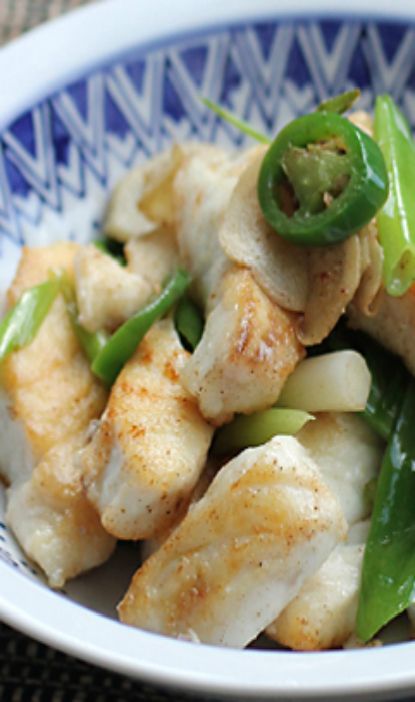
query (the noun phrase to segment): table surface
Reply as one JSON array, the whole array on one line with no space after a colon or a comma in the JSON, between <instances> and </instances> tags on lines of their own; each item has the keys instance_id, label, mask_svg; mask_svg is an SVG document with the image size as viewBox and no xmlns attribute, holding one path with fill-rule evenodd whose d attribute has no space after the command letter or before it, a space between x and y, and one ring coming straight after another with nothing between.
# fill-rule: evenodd
<instances>
[{"instance_id":1,"label":"table surface","mask_svg":"<svg viewBox=\"0 0 415 702\"><path fill-rule=\"evenodd\" d=\"M165 691L92 666L41 644L8 627L0 622L0 701L9 702L124 702L172 702L186 699L190 702L207 702L209 698L189 696ZM0 46L40 23L69 11L74 8L97 0L0 0Z\"/></svg>"},{"instance_id":2,"label":"table surface","mask_svg":"<svg viewBox=\"0 0 415 702\"><path fill-rule=\"evenodd\" d=\"M62 14L74 8L94 0L0 0L0 45L18 36L22 33L47 20Z\"/></svg>"}]
</instances>

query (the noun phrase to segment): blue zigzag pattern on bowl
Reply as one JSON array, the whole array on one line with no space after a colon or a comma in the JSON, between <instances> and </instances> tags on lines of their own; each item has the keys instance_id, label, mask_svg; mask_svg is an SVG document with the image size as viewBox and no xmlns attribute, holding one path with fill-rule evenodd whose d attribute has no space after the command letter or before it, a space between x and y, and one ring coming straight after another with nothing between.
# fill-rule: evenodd
<instances>
[{"instance_id":1,"label":"blue zigzag pattern on bowl","mask_svg":"<svg viewBox=\"0 0 415 702\"><path fill-rule=\"evenodd\" d=\"M17 256L22 243L45 243L65 237L85 241L99 228L107 194L118 178L132 165L162 149L174 140L197 139L234 147L245 144L246 137L208 111L199 100L202 95L221 103L268 134L273 134L285 122L310 109L327 96L357 85L362 89L361 108L370 107L375 93L390 92L415 123L415 29L396 25L338 21L308 22L304 21L237 26L219 29L152 48L90 74L39 104L15 121L0 137L0 279L5 280L10 273L10 254ZM3 524L0 536L0 558L28 571Z\"/></svg>"},{"instance_id":2,"label":"blue zigzag pattern on bowl","mask_svg":"<svg viewBox=\"0 0 415 702\"><path fill-rule=\"evenodd\" d=\"M232 128L222 124L200 103L200 94L225 104L266 132L271 133L293 116L308 109L328 95L356 84L363 89L362 107L370 105L372 92L391 92L414 115L413 69L415 54L414 29L403 30L393 25L366 26L360 23L325 22L272 24L238 28L180 41L176 45L153 50L146 56L119 63L105 70L98 71L47 100L19 119L2 135L0 155L0 225L2 234L18 245L30 239L45 219L52 232L57 228L56 215L68 215L61 235L79 237L79 218L71 218L71 211L82 209L82 228L88 232L98 225L105 194L119 175L132 163L153 154L174 139L194 138L238 146L246 140ZM398 40L399 49L392 51Z\"/></svg>"}]
</instances>

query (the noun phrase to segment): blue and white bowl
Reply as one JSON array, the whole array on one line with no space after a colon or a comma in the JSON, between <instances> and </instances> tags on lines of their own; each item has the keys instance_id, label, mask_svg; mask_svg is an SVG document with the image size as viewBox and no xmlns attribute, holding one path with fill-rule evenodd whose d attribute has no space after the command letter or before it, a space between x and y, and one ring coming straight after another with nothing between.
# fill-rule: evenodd
<instances>
[{"instance_id":1,"label":"blue and white bowl","mask_svg":"<svg viewBox=\"0 0 415 702\"><path fill-rule=\"evenodd\" d=\"M133 0L112 0L87 7L36 31L0 52L0 288L2 293L11 281L22 245L45 244L63 238L86 241L99 231L105 201L116 180L132 165L148 158L174 141L197 139L240 148L247 138L209 112L199 99L204 95L225 106L271 136L288 120L309 110L328 96L359 85L362 92L361 107L370 109L375 94L387 92L394 96L415 126L415 6L408 0L392 7L381 0L348 0L347 11L335 12L329 0L240 0L221 4L206 0L200 10L185 0L156 0L152 3L139 3ZM0 486L0 616L9 623L46 642L92 662L161 684L243 698L332 699L370 696L371 700L415 689L415 642L380 649L312 654L226 650L176 641L125 627L110 619L115 603L125 589L135 565L135 552L122 547L110 563L69 585L65 593L52 593L20 550L4 522L4 492Z\"/></svg>"}]
</instances>

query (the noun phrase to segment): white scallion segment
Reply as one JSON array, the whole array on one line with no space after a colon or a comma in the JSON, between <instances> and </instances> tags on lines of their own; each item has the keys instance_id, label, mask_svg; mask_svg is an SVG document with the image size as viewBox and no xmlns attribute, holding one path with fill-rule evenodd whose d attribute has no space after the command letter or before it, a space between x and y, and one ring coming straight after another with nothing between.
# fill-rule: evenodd
<instances>
[{"instance_id":1,"label":"white scallion segment","mask_svg":"<svg viewBox=\"0 0 415 702\"><path fill-rule=\"evenodd\" d=\"M307 412L355 412L364 410L369 394L371 382L371 376L366 363L362 355L352 350L345 350L305 359L299 364L295 370L288 378L278 400L278 405L303 410Z\"/></svg>"}]
</instances>

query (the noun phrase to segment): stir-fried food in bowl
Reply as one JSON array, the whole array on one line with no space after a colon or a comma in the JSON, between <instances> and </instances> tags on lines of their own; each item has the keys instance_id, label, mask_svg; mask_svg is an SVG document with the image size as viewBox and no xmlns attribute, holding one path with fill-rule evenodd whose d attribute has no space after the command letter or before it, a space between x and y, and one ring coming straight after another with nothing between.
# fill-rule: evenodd
<instances>
[{"instance_id":1,"label":"stir-fried food in bowl","mask_svg":"<svg viewBox=\"0 0 415 702\"><path fill-rule=\"evenodd\" d=\"M178 144L128 173L110 195L101 240L85 245L63 242L42 248L25 248L7 298L8 310L0 325L1 393L1 476L7 485L7 522L21 546L54 588L109 559L117 540L146 541L145 555L117 609L122 622L152 631L206 643L245 647L263 632L277 644L297 650L317 650L370 641L384 625L410 608L415 581L413 481L415 397L413 344L415 233L409 174L415 175L415 146L403 115L387 95L377 98L374 119L361 111L344 116L358 94L354 91L333 99L287 125L272 142L250 130L262 144L236 155L207 144Z\"/></svg>"}]
</instances>

